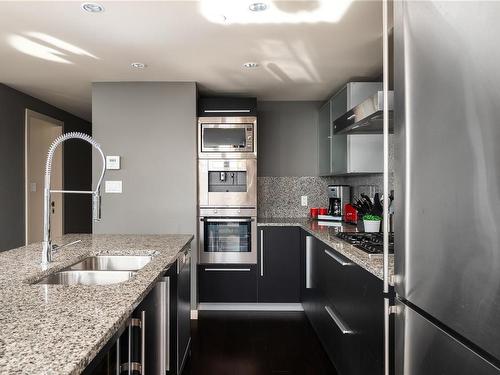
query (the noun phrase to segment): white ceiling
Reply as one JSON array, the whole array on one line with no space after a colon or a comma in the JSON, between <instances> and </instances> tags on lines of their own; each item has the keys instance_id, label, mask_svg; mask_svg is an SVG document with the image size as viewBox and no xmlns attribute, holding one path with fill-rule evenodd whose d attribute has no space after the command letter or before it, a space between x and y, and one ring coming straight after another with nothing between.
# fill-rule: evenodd
<instances>
[{"instance_id":1,"label":"white ceiling","mask_svg":"<svg viewBox=\"0 0 500 375\"><path fill-rule=\"evenodd\" d=\"M354 1L337 23L328 21L313 23L231 23L229 15L225 24L211 22L201 11L201 3L196 1L125 2L113 1L100 1L105 8L104 13L92 14L80 10L80 1L46 2L11 1L0 3L0 82L41 99L86 119L91 119L91 83L102 81L197 81L202 92L213 93L253 95L262 100L322 100L348 80L375 77L381 72L382 60L381 42L382 24L381 1ZM297 15L297 11L310 12L319 7L319 1L275 1L280 10ZM52 48L50 57L64 62L49 61L23 53L13 47L11 43L33 50L33 45ZM149 66L143 70L132 69L129 64L136 61L144 62ZM258 62L261 66L251 70L242 68L242 64L248 61ZM239 0L245 12L251 1ZM69 43L74 47L63 45L60 41ZM326 0L340 3L346 0Z\"/></svg>"}]
</instances>

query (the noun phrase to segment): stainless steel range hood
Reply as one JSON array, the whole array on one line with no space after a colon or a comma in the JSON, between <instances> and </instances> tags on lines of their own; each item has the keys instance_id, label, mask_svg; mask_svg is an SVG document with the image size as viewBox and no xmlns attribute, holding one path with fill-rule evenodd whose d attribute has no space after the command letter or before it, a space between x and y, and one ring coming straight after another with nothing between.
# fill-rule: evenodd
<instances>
[{"instance_id":1,"label":"stainless steel range hood","mask_svg":"<svg viewBox=\"0 0 500 375\"><path fill-rule=\"evenodd\" d=\"M333 121L333 130L334 134L383 134L383 91L378 91L378 92L350 110L338 118ZM390 132L393 133L393 123L392 119L393 115L393 91L389 91L388 95L389 103L389 120Z\"/></svg>"}]
</instances>

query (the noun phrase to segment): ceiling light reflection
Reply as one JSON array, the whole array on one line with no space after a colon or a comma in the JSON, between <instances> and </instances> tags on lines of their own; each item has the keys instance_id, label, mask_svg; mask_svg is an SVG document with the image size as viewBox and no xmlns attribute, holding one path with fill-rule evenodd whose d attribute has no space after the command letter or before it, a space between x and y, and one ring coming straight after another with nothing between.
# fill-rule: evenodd
<instances>
[{"instance_id":1,"label":"ceiling light reflection","mask_svg":"<svg viewBox=\"0 0 500 375\"><path fill-rule=\"evenodd\" d=\"M200 9L205 18L214 23L225 24L250 24L254 23L259 24L282 24L316 23L323 22L334 23L339 21L345 13L351 4L353 0L317 0L318 6L312 10L301 10L292 13L281 10L271 2L266 3L267 7L265 12L254 12L249 9L249 0L200 0ZM220 14L224 14L227 18L226 22L221 22Z\"/></svg>"},{"instance_id":2,"label":"ceiling light reflection","mask_svg":"<svg viewBox=\"0 0 500 375\"><path fill-rule=\"evenodd\" d=\"M74 45L52 36L44 33L36 32L30 32L25 35L41 40L53 46L64 50L77 55L81 55L90 57L98 60L98 57L83 49Z\"/></svg>"},{"instance_id":3,"label":"ceiling light reflection","mask_svg":"<svg viewBox=\"0 0 500 375\"><path fill-rule=\"evenodd\" d=\"M42 44L36 42L23 36L15 35L10 35L8 39L9 44L16 49L21 52L32 56L46 60L55 62L69 64L73 64L70 61L60 56L64 56L65 54L57 50Z\"/></svg>"}]
</instances>

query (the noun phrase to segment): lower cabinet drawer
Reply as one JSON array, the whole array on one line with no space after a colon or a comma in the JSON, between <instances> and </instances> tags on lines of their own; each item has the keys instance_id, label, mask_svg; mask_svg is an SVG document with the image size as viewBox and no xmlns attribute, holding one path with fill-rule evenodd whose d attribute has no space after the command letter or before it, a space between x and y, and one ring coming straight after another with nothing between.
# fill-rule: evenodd
<instances>
[{"instance_id":1,"label":"lower cabinet drawer","mask_svg":"<svg viewBox=\"0 0 500 375\"><path fill-rule=\"evenodd\" d=\"M322 340L328 353L338 368L339 373L351 375L364 374L378 375L383 373L383 323L383 288L382 281L341 254L331 247L322 244L319 253L321 257L320 285L323 304L322 308L330 318L328 324L323 325L320 335L326 336ZM332 339L337 335L338 339Z\"/></svg>"},{"instance_id":2,"label":"lower cabinet drawer","mask_svg":"<svg viewBox=\"0 0 500 375\"><path fill-rule=\"evenodd\" d=\"M255 264L208 264L206 265L198 265L198 290L199 302L206 303L212 303L223 302L227 303L244 302L252 303L257 301L257 270Z\"/></svg>"}]
</instances>

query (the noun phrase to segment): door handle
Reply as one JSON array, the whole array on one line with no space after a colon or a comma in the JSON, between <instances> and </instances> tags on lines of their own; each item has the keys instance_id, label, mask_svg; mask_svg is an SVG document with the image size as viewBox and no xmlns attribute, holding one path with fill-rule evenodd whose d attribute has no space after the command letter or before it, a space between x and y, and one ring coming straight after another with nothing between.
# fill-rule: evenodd
<instances>
[{"instance_id":1,"label":"door handle","mask_svg":"<svg viewBox=\"0 0 500 375\"><path fill-rule=\"evenodd\" d=\"M261 260L260 269L260 276L263 277L264 275L264 230L261 230L260 247L260 256Z\"/></svg>"},{"instance_id":2,"label":"door handle","mask_svg":"<svg viewBox=\"0 0 500 375\"><path fill-rule=\"evenodd\" d=\"M221 218L213 219L207 218L209 219L204 219L204 221L212 223L218 223L216 222L226 223L230 223L235 222L240 223L253 222L254 220L255 219L247 218L242 219L240 218Z\"/></svg>"},{"instance_id":3,"label":"door handle","mask_svg":"<svg viewBox=\"0 0 500 375\"><path fill-rule=\"evenodd\" d=\"M332 252L332 251L325 249L325 253L337 262L343 266L350 266L355 264L353 262L347 261L343 259L339 256Z\"/></svg>"},{"instance_id":4,"label":"door handle","mask_svg":"<svg viewBox=\"0 0 500 375\"><path fill-rule=\"evenodd\" d=\"M121 369L121 365L120 360L121 362L120 353L120 349L121 351L120 344L120 338L119 336L116 342L116 375L120 375Z\"/></svg>"},{"instance_id":5,"label":"door handle","mask_svg":"<svg viewBox=\"0 0 500 375\"><path fill-rule=\"evenodd\" d=\"M344 334L352 334L355 332L349 328L343 321L336 311L332 308L328 306L324 306L325 309L331 318L337 326L343 335Z\"/></svg>"},{"instance_id":6,"label":"door handle","mask_svg":"<svg viewBox=\"0 0 500 375\"><path fill-rule=\"evenodd\" d=\"M161 284L161 315L160 319L161 325L160 329L161 345L161 372L164 373L170 371L170 345L171 347L170 338L170 277L163 277Z\"/></svg>"},{"instance_id":7,"label":"door handle","mask_svg":"<svg viewBox=\"0 0 500 375\"><path fill-rule=\"evenodd\" d=\"M313 241L313 237L308 235L307 237L306 235L306 255L305 253L306 259L305 281L306 286L305 284L306 289L310 289L313 287L312 276L312 253Z\"/></svg>"},{"instance_id":8,"label":"door handle","mask_svg":"<svg viewBox=\"0 0 500 375\"><path fill-rule=\"evenodd\" d=\"M208 271L219 271L223 272L228 271L226 272L233 271L240 272L238 271L244 272L248 272L252 269L248 268L206 268L203 270Z\"/></svg>"},{"instance_id":9,"label":"door handle","mask_svg":"<svg viewBox=\"0 0 500 375\"><path fill-rule=\"evenodd\" d=\"M146 347L145 349L146 341L146 311L141 311L141 374L145 374L146 364L145 366L146 356Z\"/></svg>"}]
</instances>

